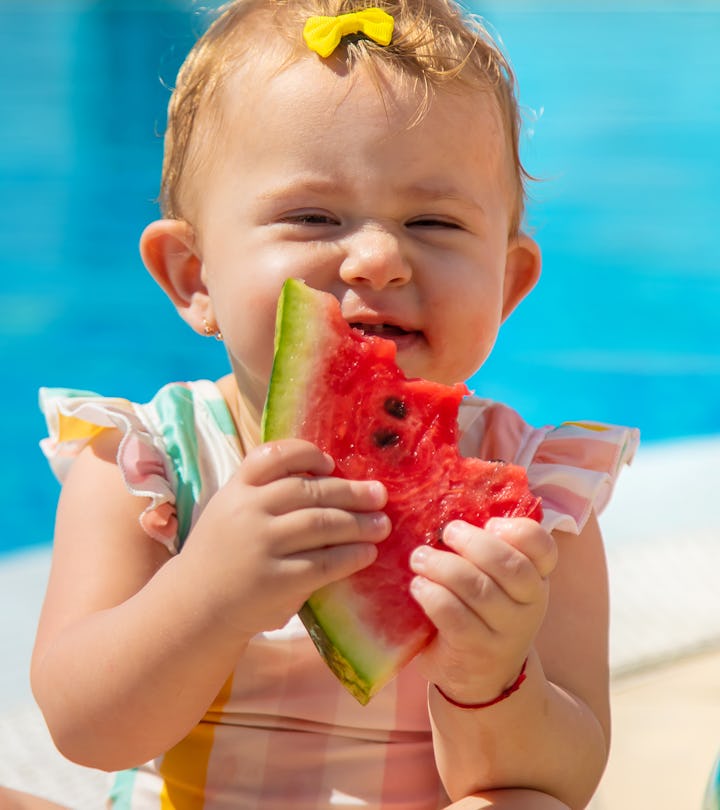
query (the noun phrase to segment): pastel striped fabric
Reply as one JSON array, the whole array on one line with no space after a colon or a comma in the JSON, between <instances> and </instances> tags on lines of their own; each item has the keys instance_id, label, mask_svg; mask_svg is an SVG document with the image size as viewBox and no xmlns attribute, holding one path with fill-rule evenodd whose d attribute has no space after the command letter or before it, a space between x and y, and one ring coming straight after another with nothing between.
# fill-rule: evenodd
<instances>
[{"instance_id":1,"label":"pastel striped fabric","mask_svg":"<svg viewBox=\"0 0 720 810\"><path fill-rule=\"evenodd\" d=\"M162 388L150 403L139 405L124 399L100 397L90 392L65 389L40 389L40 407L46 418L49 436L40 443L55 475L62 481L74 459L84 446L103 430L119 429L123 436L119 450L118 463L130 493L151 499L141 518L141 525L150 537L162 543L173 553L179 550L191 527L211 496L229 479L241 461L241 449L228 408L216 385L208 380L191 383L173 383Z\"/></svg>"},{"instance_id":2,"label":"pastel striped fabric","mask_svg":"<svg viewBox=\"0 0 720 810\"><path fill-rule=\"evenodd\" d=\"M284 628L257 635L199 726L162 757L117 775L108 806L116 810L241 810L324 810L365 807L380 810L437 810L448 803L435 770L426 700L426 685L411 664L366 707L361 707L336 681L320 658L296 616ZM100 397L89 392L49 389L41 391L41 406L48 421L49 437L40 444L61 481L78 452L102 430L117 429L123 433L117 460L129 491L150 499L140 521L147 534L176 554L207 501L228 480L241 461L241 447L222 395L212 382L168 384L147 405ZM514 411L496 403L471 398L461 407L462 452L525 464L533 490L542 497L548 527L579 532L591 510L603 508L621 467L631 459L639 439L635 430L590 423L574 423L538 430L527 425Z\"/></svg>"},{"instance_id":3,"label":"pastel striped fabric","mask_svg":"<svg viewBox=\"0 0 720 810\"><path fill-rule=\"evenodd\" d=\"M598 515L609 502L616 480L623 466L631 462L639 443L639 430L589 421L566 422L556 427L532 428L513 410L505 405L475 398L468 398L461 407L459 423L462 434L461 451L464 455L492 459L503 459L526 467L530 489L542 499L544 516L543 525L550 530L556 529L579 534L593 509Z\"/></svg>"}]
</instances>

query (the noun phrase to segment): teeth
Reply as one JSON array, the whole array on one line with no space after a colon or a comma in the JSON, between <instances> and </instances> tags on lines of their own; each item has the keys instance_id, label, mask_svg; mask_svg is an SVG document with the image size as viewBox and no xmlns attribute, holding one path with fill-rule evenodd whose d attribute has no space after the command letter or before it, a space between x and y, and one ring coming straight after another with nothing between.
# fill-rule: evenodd
<instances>
[{"instance_id":1,"label":"teeth","mask_svg":"<svg viewBox=\"0 0 720 810\"><path fill-rule=\"evenodd\" d=\"M390 333L388 334L396 335L405 333L405 330L400 327L386 324L377 324L351 323L351 327L361 332L365 335L373 335L380 336Z\"/></svg>"}]
</instances>

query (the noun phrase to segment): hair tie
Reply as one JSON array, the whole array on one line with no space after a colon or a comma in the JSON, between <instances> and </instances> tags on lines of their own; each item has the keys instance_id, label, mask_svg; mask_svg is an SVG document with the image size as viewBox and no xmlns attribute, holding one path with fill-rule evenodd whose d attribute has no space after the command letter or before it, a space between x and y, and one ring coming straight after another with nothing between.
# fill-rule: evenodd
<instances>
[{"instance_id":1,"label":"hair tie","mask_svg":"<svg viewBox=\"0 0 720 810\"><path fill-rule=\"evenodd\" d=\"M334 52L344 36L361 33L381 45L385 46L390 44L394 27L394 18L380 8L375 7L335 16L313 16L306 21L303 32L303 37L308 47L325 59Z\"/></svg>"}]
</instances>

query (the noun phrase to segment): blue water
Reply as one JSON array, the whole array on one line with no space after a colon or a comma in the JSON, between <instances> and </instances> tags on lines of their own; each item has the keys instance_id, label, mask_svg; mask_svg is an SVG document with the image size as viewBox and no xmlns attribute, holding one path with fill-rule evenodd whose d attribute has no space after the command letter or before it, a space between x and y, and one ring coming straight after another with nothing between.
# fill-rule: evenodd
<instances>
[{"instance_id":1,"label":"blue water","mask_svg":"<svg viewBox=\"0 0 720 810\"><path fill-rule=\"evenodd\" d=\"M640 426L647 441L720 432L720 254L716 236L720 214L720 9L712 3L627 3L623 10L569 1L562 3L475 3L500 33L517 69L527 119L523 150L529 171L544 179L533 187L528 221L544 250L544 276L536 292L509 320L490 361L471 384L479 393L508 401L535 424L588 417ZM199 24L188 3L6 0L0 6L0 245L4 271L0 295L0 344L4 375L0 551L49 541L58 489L36 447L44 427L35 407L38 385L76 386L145 400L166 380L222 375L226 366L220 345L191 334L141 267L135 246L143 225L154 217L167 90Z\"/></svg>"}]
</instances>

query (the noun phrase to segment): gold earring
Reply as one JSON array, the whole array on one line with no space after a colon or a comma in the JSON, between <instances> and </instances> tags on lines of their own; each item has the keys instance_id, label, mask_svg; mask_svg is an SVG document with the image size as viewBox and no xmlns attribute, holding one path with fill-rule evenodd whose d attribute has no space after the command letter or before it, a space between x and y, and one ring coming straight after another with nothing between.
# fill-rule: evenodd
<instances>
[{"instance_id":1,"label":"gold earring","mask_svg":"<svg viewBox=\"0 0 720 810\"><path fill-rule=\"evenodd\" d=\"M203 318L203 328L205 336L208 337L214 336L216 340L221 341L223 340L223 336L220 330L216 326L212 326L206 318Z\"/></svg>"}]
</instances>

